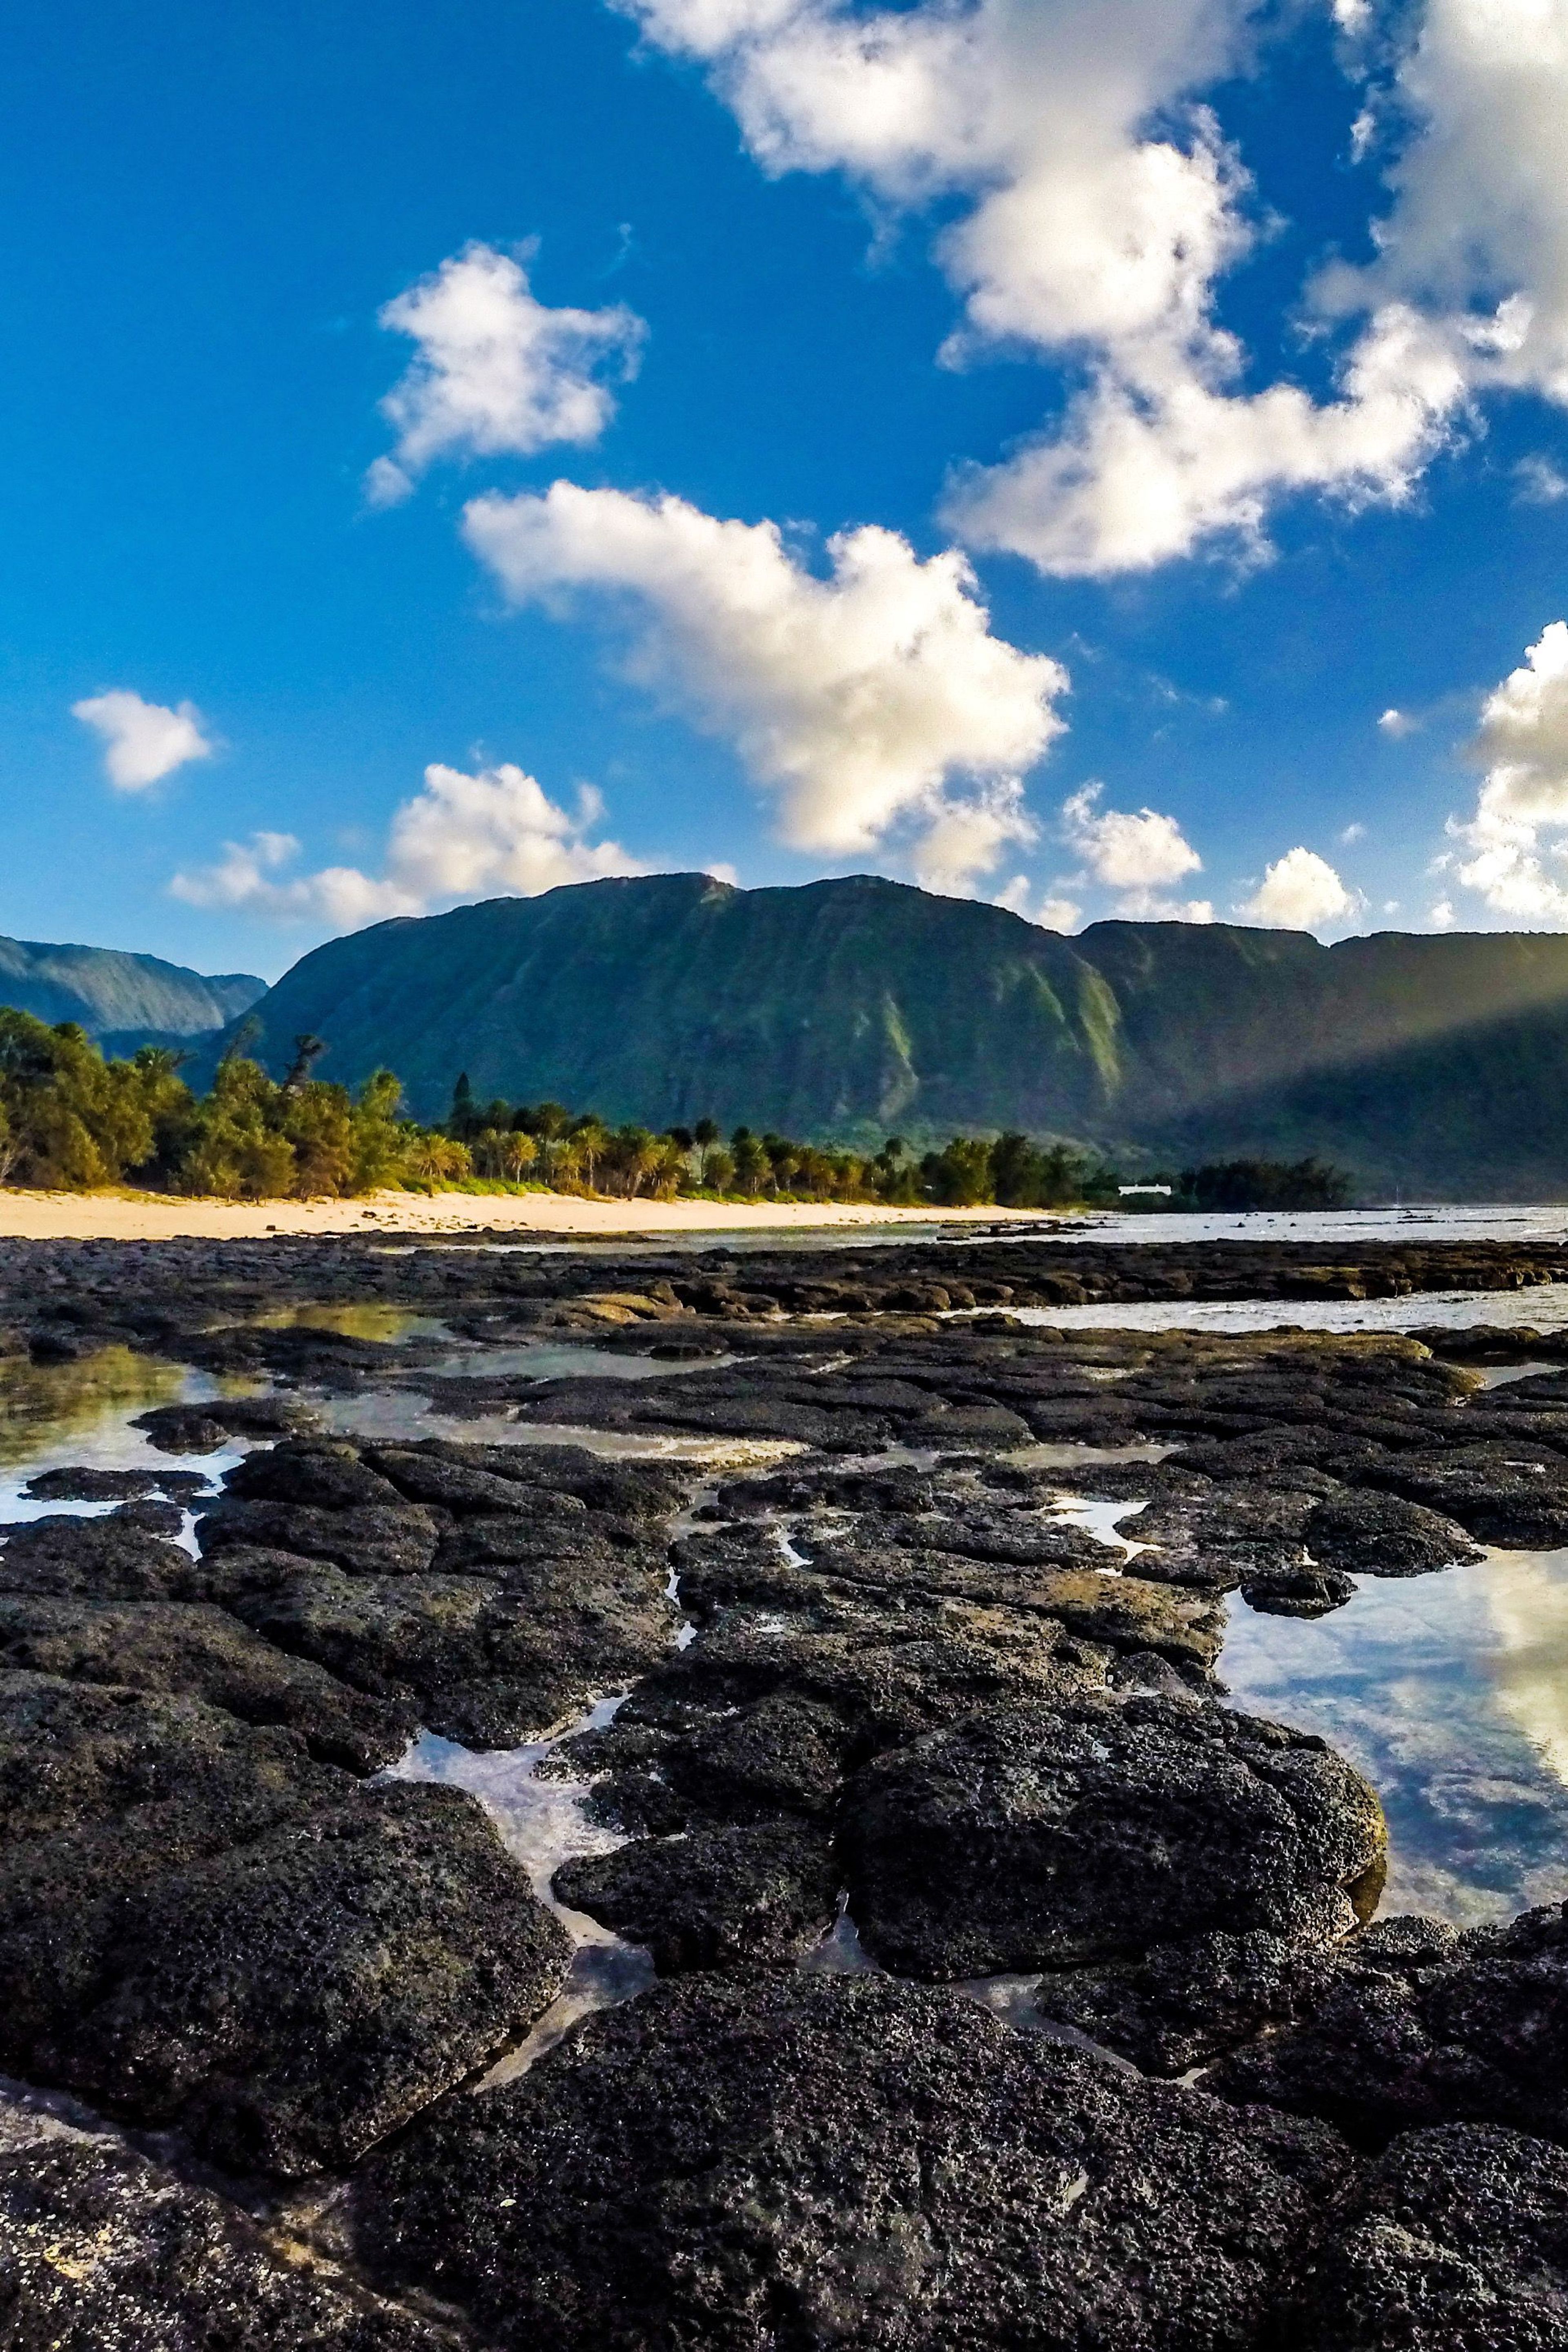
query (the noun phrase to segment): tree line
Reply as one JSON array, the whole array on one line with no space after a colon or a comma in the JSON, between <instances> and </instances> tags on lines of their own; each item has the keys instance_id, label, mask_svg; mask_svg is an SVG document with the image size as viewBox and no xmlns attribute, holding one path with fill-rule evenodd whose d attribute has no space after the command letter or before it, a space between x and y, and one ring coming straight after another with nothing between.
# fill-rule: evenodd
<instances>
[{"instance_id":1,"label":"tree line","mask_svg":"<svg viewBox=\"0 0 1568 2352\"><path fill-rule=\"evenodd\" d=\"M210 1087L199 1095L181 1075L186 1057L177 1049L147 1045L128 1059L107 1059L80 1027L0 1007L0 1183L54 1190L123 1184L186 1194L257 1199L353 1195L389 1186L420 1190L528 1186L627 1198L704 1197L971 1207L1117 1206L1119 1174L1101 1156L1067 1142L1039 1143L1020 1133L954 1138L942 1150L918 1153L894 1135L876 1153L860 1153L737 1127L726 1134L711 1118L658 1131L545 1103L478 1102L466 1074L458 1078L447 1120L427 1127L405 1116L396 1076L380 1069L353 1090L315 1075L323 1041L302 1034L285 1076L275 1081L248 1052L256 1033L242 1025L218 1064ZM1240 1162L1188 1171L1170 1181L1173 1195L1146 1204L1182 1207L1342 1207L1350 1189L1339 1172L1310 1160L1300 1163Z\"/></svg>"}]
</instances>

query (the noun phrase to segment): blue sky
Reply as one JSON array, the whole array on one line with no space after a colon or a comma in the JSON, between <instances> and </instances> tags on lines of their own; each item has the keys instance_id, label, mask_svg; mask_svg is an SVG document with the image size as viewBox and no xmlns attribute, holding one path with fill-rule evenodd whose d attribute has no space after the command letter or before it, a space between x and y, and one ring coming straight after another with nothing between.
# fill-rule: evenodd
<instances>
[{"instance_id":1,"label":"blue sky","mask_svg":"<svg viewBox=\"0 0 1568 2352\"><path fill-rule=\"evenodd\" d=\"M145 949L208 969L278 970L350 923L608 871L708 866L752 885L869 868L994 898L1058 924L1123 911L1357 928L1568 928L1568 3L1515 0L1248 9L1241 0L925 0L881 13L835 0L472 0L463 8L21 2L0 78L0 200L10 221L0 378L0 782L8 816L0 930Z\"/></svg>"}]
</instances>

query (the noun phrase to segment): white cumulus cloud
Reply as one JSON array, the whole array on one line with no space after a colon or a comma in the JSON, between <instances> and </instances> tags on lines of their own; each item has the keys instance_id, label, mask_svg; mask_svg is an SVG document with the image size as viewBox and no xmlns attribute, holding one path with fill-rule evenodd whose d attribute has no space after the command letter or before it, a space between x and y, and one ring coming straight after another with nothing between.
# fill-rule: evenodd
<instances>
[{"instance_id":1,"label":"white cumulus cloud","mask_svg":"<svg viewBox=\"0 0 1568 2352\"><path fill-rule=\"evenodd\" d=\"M466 509L466 536L513 599L556 608L581 593L626 603L632 613L631 675L711 733L732 741L753 779L775 796L782 837L794 847L845 856L875 848L900 827L917 835L910 863L937 887L956 888L995 865L1004 845L1033 837L1019 783L1063 726L1054 706L1069 683L1059 664L996 638L964 558L951 551L922 561L899 533L868 525L828 541L829 576L818 577L790 553L776 525L717 519L674 497L643 498L557 481L543 496L479 498Z\"/></svg>"},{"instance_id":2,"label":"white cumulus cloud","mask_svg":"<svg viewBox=\"0 0 1568 2352\"><path fill-rule=\"evenodd\" d=\"M210 756L215 747L203 731L205 722L194 704L185 700L174 709L148 702L133 691L117 688L75 702L70 714L95 730L104 741L104 772L119 791L142 791L188 761Z\"/></svg>"},{"instance_id":3,"label":"white cumulus cloud","mask_svg":"<svg viewBox=\"0 0 1568 2352\"><path fill-rule=\"evenodd\" d=\"M1557 466L1537 452L1521 458L1511 469L1516 485L1515 504L1548 507L1568 497L1568 478Z\"/></svg>"},{"instance_id":4,"label":"white cumulus cloud","mask_svg":"<svg viewBox=\"0 0 1568 2352\"><path fill-rule=\"evenodd\" d=\"M381 876L342 865L303 874L293 873L301 845L292 835L259 831L244 843L227 845L223 858L211 866L174 876L173 894L197 906L243 908L278 920L308 922L340 932L392 917L415 915L489 896L533 896L560 885L644 871L616 842L589 840L604 815L598 794L585 788L574 814L552 801L536 780L511 762L471 774L435 762L426 769L423 791L402 803L394 814Z\"/></svg>"},{"instance_id":5,"label":"white cumulus cloud","mask_svg":"<svg viewBox=\"0 0 1568 2352\"><path fill-rule=\"evenodd\" d=\"M1103 786L1093 782L1081 788L1062 803L1061 824L1066 839L1083 862L1089 878L1117 894L1113 912L1122 918L1208 922L1214 919L1212 904L1205 900L1173 901L1168 894L1173 886L1202 868L1203 861L1173 816L1146 808L1134 813L1100 808Z\"/></svg>"},{"instance_id":6,"label":"white cumulus cloud","mask_svg":"<svg viewBox=\"0 0 1568 2352\"><path fill-rule=\"evenodd\" d=\"M1050 573L1097 575L1147 569L1220 541L1254 558L1267 552L1268 514L1283 495L1316 491L1354 507L1407 500L1423 468L1460 433L1481 394L1523 389L1568 403L1568 0L1435 0L1388 25L1389 42L1345 50L1346 71L1374 76L1355 145L1401 139L1383 190L1368 199L1373 262L1324 270L1305 292L1304 320L1338 356L1327 398L1288 378L1243 390L1247 353L1216 316L1222 279L1254 241L1256 208L1248 177L1201 97L1246 59L1261 13L1247 0L937 0L878 9L842 0L616 0L658 47L702 64L764 171L841 171L888 207L943 204L935 255L963 307L947 356L963 361L989 347L1031 348L1075 370L1080 385L1062 421L997 465L960 473L946 504L949 525L975 545L1014 550ZM1337 23L1349 35L1373 29L1369 0L1333 0Z\"/></svg>"},{"instance_id":7,"label":"white cumulus cloud","mask_svg":"<svg viewBox=\"0 0 1568 2352\"><path fill-rule=\"evenodd\" d=\"M1452 855L1458 882L1479 894L1492 911L1532 927L1568 927L1568 625L1558 620L1549 625L1519 667L1487 698L1466 756L1484 772L1474 812L1468 820L1450 819L1448 832L1460 847Z\"/></svg>"},{"instance_id":8,"label":"white cumulus cloud","mask_svg":"<svg viewBox=\"0 0 1568 2352\"><path fill-rule=\"evenodd\" d=\"M1299 845L1266 868L1265 877L1253 897L1236 909L1247 919L1260 925L1309 931L1350 921L1364 908L1364 898L1348 887L1332 866L1307 847Z\"/></svg>"},{"instance_id":9,"label":"white cumulus cloud","mask_svg":"<svg viewBox=\"0 0 1568 2352\"><path fill-rule=\"evenodd\" d=\"M647 328L622 304L596 310L542 305L532 294L526 271L517 259L476 242L383 308L380 324L416 341L418 355L380 406L398 434L395 456L378 457L365 477L372 501L388 505L407 495L415 478L439 456L531 454L552 443L588 444L597 439L614 415L616 403L604 377L634 375Z\"/></svg>"}]
</instances>

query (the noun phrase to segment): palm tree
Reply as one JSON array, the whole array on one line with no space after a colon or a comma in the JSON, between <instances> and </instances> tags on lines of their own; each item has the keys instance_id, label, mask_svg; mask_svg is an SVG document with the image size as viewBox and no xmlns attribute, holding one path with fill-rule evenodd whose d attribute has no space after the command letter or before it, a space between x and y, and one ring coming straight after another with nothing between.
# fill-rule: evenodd
<instances>
[{"instance_id":1,"label":"palm tree","mask_svg":"<svg viewBox=\"0 0 1568 2352\"><path fill-rule=\"evenodd\" d=\"M692 1132L694 1141L700 1152L700 1181L704 1187L708 1186L710 1160L713 1150L720 1140L721 1131L716 1122L709 1116L698 1120Z\"/></svg>"},{"instance_id":2,"label":"palm tree","mask_svg":"<svg viewBox=\"0 0 1568 2352\"><path fill-rule=\"evenodd\" d=\"M596 1165L605 1155L611 1140L610 1133L603 1121L595 1114L585 1114L572 1123L570 1141L577 1165L583 1171L588 1189L592 1192Z\"/></svg>"}]
</instances>

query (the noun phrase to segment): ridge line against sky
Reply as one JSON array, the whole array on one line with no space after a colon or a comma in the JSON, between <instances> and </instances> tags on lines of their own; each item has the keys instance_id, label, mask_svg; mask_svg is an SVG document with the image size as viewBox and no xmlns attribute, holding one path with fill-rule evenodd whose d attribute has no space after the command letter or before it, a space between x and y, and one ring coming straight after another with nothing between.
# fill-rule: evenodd
<instances>
[{"instance_id":1,"label":"ridge line against sky","mask_svg":"<svg viewBox=\"0 0 1568 2352\"><path fill-rule=\"evenodd\" d=\"M212 295L181 347L195 378L210 382L226 326L267 394L254 421L208 409L205 467L290 482L299 563L231 497L142 504L140 570L174 583L163 597L107 578L131 451L175 467L132 383L151 334L77 380L105 560L28 600L25 496L0 680L19 823L80 836L66 888L128 943L271 965L330 931L506 891L694 864L751 882L870 866L1068 928L1107 913L1312 928L1568 927L1568 1L925 0L539 0L525 19L484 3L421 79L415 12L397 7L390 63L371 58L369 12L347 11L342 54L306 45L306 110L352 62L389 116L415 97L459 113L503 36L516 68L499 139L461 188L436 192L439 142L416 164L396 276L337 183L272 310L297 335L316 293L343 295L308 370L341 455L308 471L247 315ZM190 43L184 95L275 152L273 22L240 10L237 35ZM218 558L244 613L243 551L258 552L257 606L325 550L333 596L304 587L299 642L269 609L249 634L216 625L192 544ZM147 55L131 35L89 115L106 176L121 169ZM212 202L214 253L283 267L209 153L191 168ZM64 89L69 36L24 9L21 79ZM128 230L127 258L196 280L156 200ZM69 176L44 134L11 174L12 193L94 178L79 150ZM50 373L24 287L16 362L26 387ZM396 137L369 108L366 184L381 194ZM196 14L163 0L152 24L172 49ZM0 420L36 457L42 400ZM70 207L51 259L69 278Z\"/></svg>"}]
</instances>

